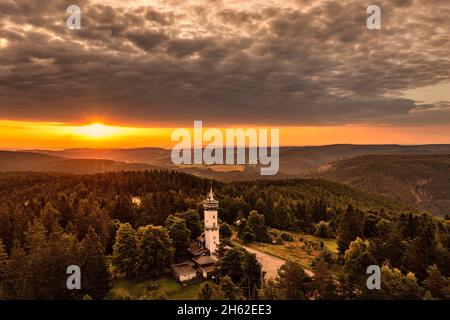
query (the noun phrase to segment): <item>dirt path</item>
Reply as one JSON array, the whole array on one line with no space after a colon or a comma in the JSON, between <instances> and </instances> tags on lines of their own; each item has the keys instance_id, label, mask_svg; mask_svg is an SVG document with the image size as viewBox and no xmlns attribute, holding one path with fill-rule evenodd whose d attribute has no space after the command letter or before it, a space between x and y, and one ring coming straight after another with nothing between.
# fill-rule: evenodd
<instances>
[{"instance_id":1,"label":"dirt path","mask_svg":"<svg viewBox=\"0 0 450 320\"><path fill-rule=\"evenodd\" d=\"M263 272L265 272L265 279L275 279L277 275L277 271L286 261L280 258L261 252L245 246L242 246L245 250L251 253L256 255L257 260L261 263Z\"/></svg>"},{"instance_id":2,"label":"dirt path","mask_svg":"<svg viewBox=\"0 0 450 320\"><path fill-rule=\"evenodd\" d=\"M251 253L256 255L257 260L261 263L262 269L265 273L265 279L276 279L278 269L286 262L286 260L254 249L244 246L242 246L245 250ZM305 272L310 276L314 276L314 273L310 270L304 268Z\"/></svg>"}]
</instances>

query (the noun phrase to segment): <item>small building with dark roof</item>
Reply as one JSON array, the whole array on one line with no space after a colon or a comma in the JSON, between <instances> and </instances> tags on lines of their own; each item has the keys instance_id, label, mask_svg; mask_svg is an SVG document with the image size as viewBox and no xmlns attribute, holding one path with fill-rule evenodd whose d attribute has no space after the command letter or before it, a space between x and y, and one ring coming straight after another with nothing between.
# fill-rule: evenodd
<instances>
[{"instance_id":1,"label":"small building with dark roof","mask_svg":"<svg viewBox=\"0 0 450 320\"><path fill-rule=\"evenodd\" d=\"M204 244L205 242L204 233L201 234L201 235L194 240L191 241L189 246L188 250L194 258L199 256L208 254L209 256L209 249L206 248Z\"/></svg>"},{"instance_id":2,"label":"small building with dark roof","mask_svg":"<svg viewBox=\"0 0 450 320\"><path fill-rule=\"evenodd\" d=\"M196 278L197 278L197 271L193 266L191 263L187 262L171 265L172 270L175 278L180 282L184 282L192 280Z\"/></svg>"},{"instance_id":3,"label":"small building with dark roof","mask_svg":"<svg viewBox=\"0 0 450 320\"><path fill-rule=\"evenodd\" d=\"M192 259L194 261L196 268L201 274L202 277L206 279L211 278L211 276L215 273L217 260L210 256L200 256Z\"/></svg>"}]
</instances>

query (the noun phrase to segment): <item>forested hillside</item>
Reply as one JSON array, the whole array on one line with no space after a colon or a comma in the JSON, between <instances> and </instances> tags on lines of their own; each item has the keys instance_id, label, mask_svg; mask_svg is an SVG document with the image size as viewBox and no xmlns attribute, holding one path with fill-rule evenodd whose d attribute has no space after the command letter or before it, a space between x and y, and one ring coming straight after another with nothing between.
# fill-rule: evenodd
<instances>
[{"instance_id":1,"label":"forested hillside","mask_svg":"<svg viewBox=\"0 0 450 320\"><path fill-rule=\"evenodd\" d=\"M442 215L450 214L450 155L368 155L339 161L311 176L343 183L368 192L380 194L405 203L415 206L419 209Z\"/></svg>"},{"instance_id":2,"label":"forested hillside","mask_svg":"<svg viewBox=\"0 0 450 320\"><path fill-rule=\"evenodd\" d=\"M168 273L170 264L185 259L190 240L196 238L202 230L202 204L211 181L183 173L168 171L147 171L81 175L50 173L0 173L0 298L15 299L79 299L86 297L97 299L123 299L110 291L113 278L157 277ZM213 186L219 203L222 242L231 244L229 239L236 230L239 238L246 243L256 242L279 243L293 240L288 232L299 232L323 238L337 239L339 255L331 254L323 245L313 244L320 254L315 257L313 268L316 276L308 276L299 265L289 262L279 272L280 276L277 281L261 282L260 267L253 257L232 250L219 261L219 274L224 282L219 287L209 285L202 293L202 298L214 296L224 298L224 287L233 288L235 294L226 297L294 299L357 298L424 298L449 299L450 293L450 222L429 215L412 212L400 204L335 183L321 180L244 181L227 184L214 182ZM378 264L389 279L386 291L370 292L365 289L366 269L368 264ZM77 264L84 270L83 289L78 291L65 290L66 273L65 265ZM289 281L296 281L297 291L293 292L286 286ZM268 227L275 228L282 233L269 231ZM243 268L251 263L253 271ZM246 285L251 277L251 291ZM301 278L289 279L301 274Z\"/></svg>"}]
</instances>

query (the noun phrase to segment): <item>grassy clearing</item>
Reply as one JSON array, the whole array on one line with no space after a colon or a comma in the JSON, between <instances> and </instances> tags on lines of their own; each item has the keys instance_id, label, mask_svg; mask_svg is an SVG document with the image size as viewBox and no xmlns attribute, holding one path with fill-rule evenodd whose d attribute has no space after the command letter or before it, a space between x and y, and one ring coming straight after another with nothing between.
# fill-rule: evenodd
<instances>
[{"instance_id":1,"label":"grassy clearing","mask_svg":"<svg viewBox=\"0 0 450 320\"><path fill-rule=\"evenodd\" d=\"M319 255L319 250L310 248L307 248L306 242L317 241L322 241L327 248L333 253L337 253L337 244L335 239L324 239L301 233L293 232L289 232L295 240L291 242L286 241L282 244L260 244L258 243L246 244L247 247L287 260L299 263L303 267L309 269L311 268L311 262Z\"/></svg>"},{"instance_id":2,"label":"grassy clearing","mask_svg":"<svg viewBox=\"0 0 450 320\"><path fill-rule=\"evenodd\" d=\"M125 292L133 299L138 299L143 296L146 295L158 293L164 293L167 298L171 300L196 300L198 293L203 282L188 285L184 287L181 285L174 279L168 276L164 276L156 279L141 278L129 279L121 279L114 281L112 293ZM159 283L159 288L156 290L147 290L148 285L155 282Z\"/></svg>"},{"instance_id":3,"label":"grassy clearing","mask_svg":"<svg viewBox=\"0 0 450 320\"><path fill-rule=\"evenodd\" d=\"M305 234L294 232L289 232L293 235L294 239L294 240L298 240L301 238L305 239L303 240L314 241L322 241L327 248L333 253L338 253L337 240L335 239L320 238L312 235Z\"/></svg>"}]
</instances>

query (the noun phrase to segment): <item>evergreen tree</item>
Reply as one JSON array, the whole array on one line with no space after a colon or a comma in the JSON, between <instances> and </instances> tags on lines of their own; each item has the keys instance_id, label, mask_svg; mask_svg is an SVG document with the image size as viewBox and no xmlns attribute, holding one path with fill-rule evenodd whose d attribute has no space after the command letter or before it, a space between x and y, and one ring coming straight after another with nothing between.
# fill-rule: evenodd
<instances>
[{"instance_id":1,"label":"evergreen tree","mask_svg":"<svg viewBox=\"0 0 450 320\"><path fill-rule=\"evenodd\" d=\"M71 265L77 265L81 268L83 264L80 255L80 244L75 236L71 234L65 234L61 232L54 232L48 235L47 245L48 249L40 259L45 260L46 267L44 272L36 273L32 272L33 283L35 284L35 293L41 291L37 288L41 288L42 283L45 283L41 296L36 296L37 299L81 299L81 292L78 290L67 290L66 282L67 278L67 267ZM36 270L36 266L31 266L30 270ZM83 268L81 271L83 280Z\"/></svg>"},{"instance_id":2,"label":"evergreen tree","mask_svg":"<svg viewBox=\"0 0 450 320\"><path fill-rule=\"evenodd\" d=\"M172 239L175 250L175 257L180 260L188 257L188 253L187 249L189 248L190 242L190 232L186 225L186 220L173 215L170 215L166 220L165 224L168 231L171 239Z\"/></svg>"},{"instance_id":3,"label":"evergreen tree","mask_svg":"<svg viewBox=\"0 0 450 320\"><path fill-rule=\"evenodd\" d=\"M82 261L81 271L82 269L82 289L85 294L97 300L105 297L111 288L110 281L111 276L109 272L103 246L98 236L95 232L93 228L89 228L88 233L81 243L81 248L80 253Z\"/></svg>"},{"instance_id":4,"label":"evergreen tree","mask_svg":"<svg viewBox=\"0 0 450 320\"><path fill-rule=\"evenodd\" d=\"M201 221L197 210L191 210L193 209L177 214L177 216L178 216L186 221L186 225L190 232L190 235L191 239L195 239L199 236L200 236L203 231L203 226Z\"/></svg>"},{"instance_id":5,"label":"evergreen tree","mask_svg":"<svg viewBox=\"0 0 450 320\"><path fill-rule=\"evenodd\" d=\"M8 256L6 251L6 247L4 245L2 240L0 238L0 283L4 276L4 275L8 261Z\"/></svg>"},{"instance_id":6,"label":"evergreen tree","mask_svg":"<svg viewBox=\"0 0 450 320\"><path fill-rule=\"evenodd\" d=\"M278 285L273 279L269 279L269 280L263 283L260 295L262 300L284 300L286 299L282 291L278 286Z\"/></svg>"},{"instance_id":7,"label":"evergreen tree","mask_svg":"<svg viewBox=\"0 0 450 320\"><path fill-rule=\"evenodd\" d=\"M28 262L26 253L20 245L16 239L11 250L9 263L5 264L4 278L2 282L3 291L5 296L9 299L15 300L30 299L32 298L32 289L30 289L30 277L27 262Z\"/></svg>"},{"instance_id":8,"label":"evergreen tree","mask_svg":"<svg viewBox=\"0 0 450 320\"><path fill-rule=\"evenodd\" d=\"M328 263L322 259L317 263L315 264L313 270L314 274L312 284L312 288L314 288L316 297L321 300L332 300L338 298L337 293L337 288L334 280L328 268Z\"/></svg>"},{"instance_id":9,"label":"evergreen tree","mask_svg":"<svg viewBox=\"0 0 450 320\"><path fill-rule=\"evenodd\" d=\"M312 225L312 218L311 213L308 209L307 211L305 204L302 202L297 202L294 207L293 216L294 214L295 221L294 226L295 224L295 229L306 232L310 232Z\"/></svg>"},{"instance_id":10,"label":"evergreen tree","mask_svg":"<svg viewBox=\"0 0 450 320\"><path fill-rule=\"evenodd\" d=\"M427 277L424 281L424 285L426 289L431 295L433 298L437 299L450 300L450 279L445 278L435 264L428 268L427 273Z\"/></svg>"},{"instance_id":11,"label":"evergreen tree","mask_svg":"<svg viewBox=\"0 0 450 320\"><path fill-rule=\"evenodd\" d=\"M242 272L243 276L241 282L241 287L243 290L247 299L257 299L257 295L258 291L261 287L262 281L262 267L260 263L256 260L256 255L246 252L245 251L244 256L242 263Z\"/></svg>"},{"instance_id":12,"label":"evergreen tree","mask_svg":"<svg viewBox=\"0 0 450 320\"><path fill-rule=\"evenodd\" d=\"M344 254L353 240L362 235L362 228L361 224L360 213L355 211L352 205L349 205L347 209L341 218L341 221L339 226L338 233L337 241L339 252L340 254Z\"/></svg>"},{"instance_id":13,"label":"evergreen tree","mask_svg":"<svg viewBox=\"0 0 450 320\"><path fill-rule=\"evenodd\" d=\"M255 210L261 214L265 216L268 214L265 201L260 197L259 197L255 203Z\"/></svg>"},{"instance_id":14,"label":"evergreen tree","mask_svg":"<svg viewBox=\"0 0 450 320\"><path fill-rule=\"evenodd\" d=\"M408 270L412 271L422 281L427 275L427 271L428 267L438 262L439 243L437 237L436 228L430 216L426 215L422 215L420 218L421 226L417 236L407 245L404 257L406 266L408 266Z\"/></svg>"},{"instance_id":15,"label":"evergreen tree","mask_svg":"<svg viewBox=\"0 0 450 320\"><path fill-rule=\"evenodd\" d=\"M113 251L112 260L113 264L119 272L124 273L126 277L130 277L136 274L138 251L137 236L135 231L129 223L121 224L117 233L115 243L113 247Z\"/></svg>"},{"instance_id":16,"label":"evergreen tree","mask_svg":"<svg viewBox=\"0 0 450 320\"><path fill-rule=\"evenodd\" d=\"M232 248L227 252L223 258L219 260L218 268L220 275L225 276L229 276L234 283L239 283L242 278L243 274L242 268L241 266L244 258L243 253L240 249Z\"/></svg>"},{"instance_id":17,"label":"evergreen tree","mask_svg":"<svg viewBox=\"0 0 450 320\"><path fill-rule=\"evenodd\" d=\"M123 194L119 194L119 195L112 205L109 211L110 215L113 219L117 219L123 223L127 222L132 224L136 224L136 216L135 209L133 205L131 197L127 195Z\"/></svg>"},{"instance_id":18,"label":"evergreen tree","mask_svg":"<svg viewBox=\"0 0 450 320\"><path fill-rule=\"evenodd\" d=\"M154 200L154 194L146 194L142 199L140 208L138 209L139 215L139 225L142 226L148 225L150 224L158 226L159 225L163 225L164 221L164 217L158 213L155 207Z\"/></svg>"},{"instance_id":19,"label":"evergreen tree","mask_svg":"<svg viewBox=\"0 0 450 320\"><path fill-rule=\"evenodd\" d=\"M4 282L6 274L7 269L7 265L9 261L8 255L7 255L5 246L4 245L2 240L0 238L0 301L1 299L5 299L7 298L4 286Z\"/></svg>"},{"instance_id":20,"label":"evergreen tree","mask_svg":"<svg viewBox=\"0 0 450 320\"><path fill-rule=\"evenodd\" d=\"M229 276L225 276L220 278L219 287L225 299L230 300L239 300L241 297L241 295L239 287L234 284L232 280Z\"/></svg>"},{"instance_id":21,"label":"evergreen tree","mask_svg":"<svg viewBox=\"0 0 450 320\"><path fill-rule=\"evenodd\" d=\"M48 232L52 232L61 231L60 223L61 219L61 215L60 212L53 208L53 206L48 202L45 206L43 210L41 210L40 218L45 228Z\"/></svg>"},{"instance_id":22,"label":"evergreen tree","mask_svg":"<svg viewBox=\"0 0 450 320\"><path fill-rule=\"evenodd\" d=\"M311 279L301 266L297 263L288 261L279 268L278 273L277 279L278 287L283 293L286 299L293 300L306 300L310 296L311 286Z\"/></svg>"},{"instance_id":23,"label":"evergreen tree","mask_svg":"<svg viewBox=\"0 0 450 320\"><path fill-rule=\"evenodd\" d=\"M224 298L223 294L217 286L211 283L207 282L202 285L198 295L198 300L223 300Z\"/></svg>"},{"instance_id":24,"label":"evergreen tree","mask_svg":"<svg viewBox=\"0 0 450 320\"><path fill-rule=\"evenodd\" d=\"M327 221L329 220L329 214L328 214L326 202L322 199L318 199L316 198L313 205L312 216L314 222Z\"/></svg>"},{"instance_id":25,"label":"evergreen tree","mask_svg":"<svg viewBox=\"0 0 450 320\"><path fill-rule=\"evenodd\" d=\"M225 222L222 222L220 225L219 229L220 237L225 238L231 238L232 234L232 229L230 225Z\"/></svg>"}]
</instances>

